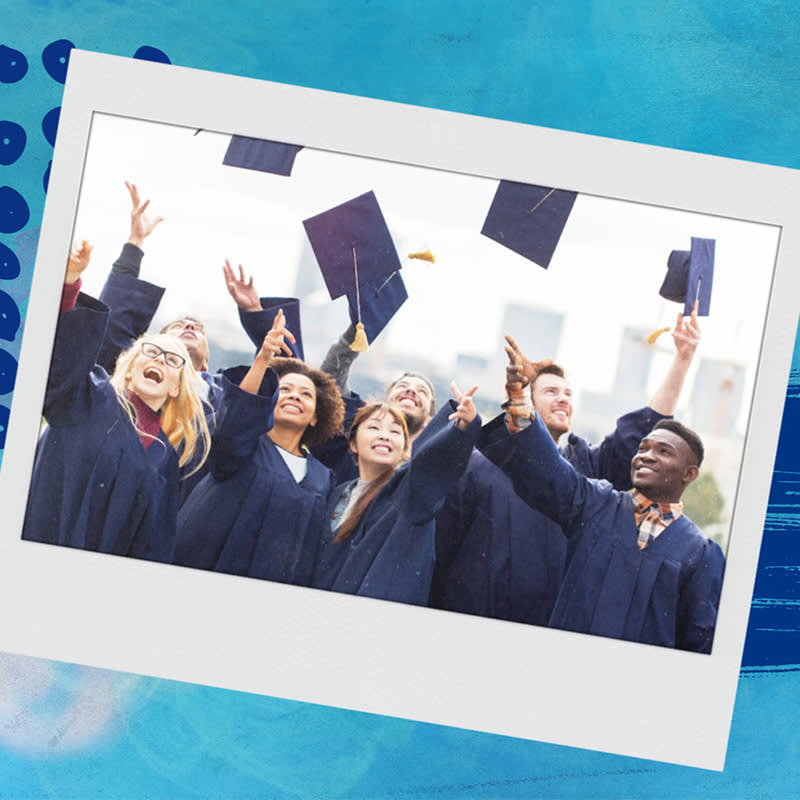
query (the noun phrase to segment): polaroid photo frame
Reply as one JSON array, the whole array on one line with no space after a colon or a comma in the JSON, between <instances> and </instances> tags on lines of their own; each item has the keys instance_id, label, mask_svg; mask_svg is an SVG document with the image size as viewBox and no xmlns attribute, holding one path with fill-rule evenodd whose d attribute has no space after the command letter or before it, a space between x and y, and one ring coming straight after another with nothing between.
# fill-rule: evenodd
<instances>
[{"instance_id":1,"label":"polaroid photo frame","mask_svg":"<svg viewBox=\"0 0 800 800\"><path fill-rule=\"evenodd\" d=\"M800 277L791 267L800 257L797 172L789 170L92 53L72 51L23 340L0 486L4 523L0 539L0 588L7 611L0 623L0 648L30 655L719 770L723 765L797 320ZM726 568L713 651L706 655L620 641L22 541L22 529L66 257L74 237L91 237L76 222L92 149L92 132L115 120L145 127L160 124L192 133L234 134L296 144L338 157L370 159L388 169L440 171L446 180L484 182L490 199L499 178L564 189L626 208L661 209L758 232L760 261L755 276L737 275L737 283L753 279L753 293L729 296L757 318L743 341L753 355L741 395L741 467L736 477ZM435 273L415 278L405 264L411 296L442 291ZM356 194L342 184L318 199L320 212ZM625 302L611 293L597 315L625 317ZM447 335L442 319L412 319L417 328L428 324L433 343ZM409 247L437 249L420 233ZM493 274L487 269L487 283L473 288L485 299ZM600 335L592 325L579 333L586 342ZM665 250L690 249L687 238ZM155 234L147 257L157 261ZM120 220L118 243L124 241L126 221ZM476 210L477 234L486 212ZM221 278L212 293L223 296ZM129 207L120 185L121 208Z\"/></svg>"}]
</instances>

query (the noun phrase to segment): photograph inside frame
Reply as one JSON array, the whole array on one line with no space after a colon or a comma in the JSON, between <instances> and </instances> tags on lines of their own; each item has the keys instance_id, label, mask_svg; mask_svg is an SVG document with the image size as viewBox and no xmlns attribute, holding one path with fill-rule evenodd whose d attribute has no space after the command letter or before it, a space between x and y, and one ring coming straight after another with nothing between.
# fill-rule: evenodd
<instances>
[{"instance_id":1,"label":"photograph inside frame","mask_svg":"<svg viewBox=\"0 0 800 800\"><path fill-rule=\"evenodd\" d=\"M64 253L65 281L23 539L704 653L711 652L729 534L780 232L776 226L584 194L563 188L503 181L95 112L81 185L72 253Z\"/></svg>"}]
</instances>

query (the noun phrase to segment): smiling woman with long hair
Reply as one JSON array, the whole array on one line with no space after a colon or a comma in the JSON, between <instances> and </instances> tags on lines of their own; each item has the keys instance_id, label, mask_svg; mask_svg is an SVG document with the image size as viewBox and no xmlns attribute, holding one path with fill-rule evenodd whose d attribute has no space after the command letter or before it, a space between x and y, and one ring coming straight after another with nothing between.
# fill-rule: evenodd
<instances>
[{"instance_id":1,"label":"smiling woman with long hair","mask_svg":"<svg viewBox=\"0 0 800 800\"><path fill-rule=\"evenodd\" d=\"M112 378L95 362L103 344L110 311L103 303L79 293L81 272L87 268L92 247L85 242L70 255L45 398L43 415L47 424L37 450L23 533L23 539L170 562L175 542L179 486L179 467L193 460L200 465L209 449L209 436L201 403L193 388L196 378L184 345L172 335L143 336L119 357Z\"/></svg>"},{"instance_id":2,"label":"smiling woman with long hair","mask_svg":"<svg viewBox=\"0 0 800 800\"><path fill-rule=\"evenodd\" d=\"M311 455L308 449L330 438L340 430L344 412L339 390L331 377L297 359L278 357L280 352L290 352L284 339L295 340L285 326L285 316L280 310L251 367L224 371L224 388L213 439L209 474L198 484L180 511L176 564L308 586L316 556L330 488L330 471Z\"/></svg>"},{"instance_id":3,"label":"smiling woman with long hair","mask_svg":"<svg viewBox=\"0 0 800 800\"><path fill-rule=\"evenodd\" d=\"M435 560L435 513L441 506L448 491L463 473L480 431L480 420L472 401L475 388L462 395L453 383L451 387L458 402L445 404L430 422L433 433L409 460L409 434L404 413L397 407L381 402L365 405L357 413L348 436L350 449L357 462L359 478L336 488L329 502L329 516L312 585L319 588L421 605L427 604Z\"/></svg>"}]
</instances>

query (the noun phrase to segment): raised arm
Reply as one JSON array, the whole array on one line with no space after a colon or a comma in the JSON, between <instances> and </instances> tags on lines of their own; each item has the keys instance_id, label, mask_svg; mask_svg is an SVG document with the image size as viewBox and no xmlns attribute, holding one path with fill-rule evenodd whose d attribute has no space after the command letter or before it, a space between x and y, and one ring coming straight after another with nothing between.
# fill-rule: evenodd
<instances>
[{"instance_id":1,"label":"raised arm","mask_svg":"<svg viewBox=\"0 0 800 800\"><path fill-rule=\"evenodd\" d=\"M454 382L450 387L456 399L444 404L430 424L434 426L436 433L414 448L412 458L408 465L407 487L410 517L415 524L430 518L442 504L447 493L463 474L480 433L480 420L472 399L477 386L462 394Z\"/></svg>"},{"instance_id":2,"label":"raised arm","mask_svg":"<svg viewBox=\"0 0 800 800\"><path fill-rule=\"evenodd\" d=\"M157 310L164 292L164 288L139 278L141 263L143 257L142 244L163 220L162 216L152 217L146 212L151 200L142 202L136 184L125 182L131 201L129 234L118 258L114 263L99 298L111 311L107 333L97 361L110 373L113 369L118 355L136 339L147 331Z\"/></svg>"},{"instance_id":3,"label":"raised arm","mask_svg":"<svg viewBox=\"0 0 800 800\"><path fill-rule=\"evenodd\" d=\"M251 394L258 394L263 379L274 358L280 354L291 355L291 351L286 341L295 342L295 337L285 326L285 319L283 311L279 310L276 316L272 327L265 337L252 365L239 385L241 389Z\"/></svg>"},{"instance_id":4,"label":"raised arm","mask_svg":"<svg viewBox=\"0 0 800 800\"><path fill-rule=\"evenodd\" d=\"M48 377L44 406L44 415L50 425L73 424L85 417L92 405L92 397L107 380L107 375L95 367L99 347L104 335L108 318L108 309L101 303L86 295L79 295L81 276L89 265L92 247L86 240L73 247L68 258L63 287L61 305Z\"/></svg>"},{"instance_id":5,"label":"raised arm","mask_svg":"<svg viewBox=\"0 0 800 800\"><path fill-rule=\"evenodd\" d=\"M273 411L279 388L278 375L269 367L277 355L288 350L288 346L284 340L293 338L291 333L285 328L283 312L279 310L272 328L264 339L252 365L241 378L242 367L223 372L223 390L212 440L212 447L209 459L210 470L217 480L227 479L241 468L255 451L260 436L272 428L274 420Z\"/></svg>"},{"instance_id":6,"label":"raised arm","mask_svg":"<svg viewBox=\"0 0 800 800\"><path fill-rule=\"evenodd\" d=\"M162 216L153 217L146 213L150 202L149 198L142 202L136 184L126 181L125 185L129 192L132 205L130 231L128 239L129 243L141 248L144 241L163 220Z\"/></svg>"},{"instance_id":7,"label":"raised arm","mask_svg":"<svg viewBox=\"0 0 800 800\"><path fill-rule=\"evenodd\" d=\"M247 278L242 265L238 265L238 274L227 258L223 267L223 274L228 292L237 305L240 322L244 331L258 350L271 327L279 310L290 308L294 305L298 305L298 312L295 324L299 325L299 301L292 297L260 297L254 283L253 275ZM300 336L287 342L292 357L304 360L304 355ZM299 328L295 332L299 334Z\"/></svg>"},{"instance_id":8,"label":"raised arm","mask_svg":"<svg viewBox=\"0 0 800 800\"><path fill-rule=\"evenodd\" d=\"M649 401L649 407L661 415L670 416L674 414L684 382L700 339L700 331L697 318L698 304L696 300L691 314L688 319L679 313L672 334L673 341L675 346L675 354L669 369L662 382Z\"/></svg>"},{"instance_id":9,"label":"raised arm","mask_svg":"<svg viewBox=\"0 0 800 800\"><path fill-rule=\"evenodd\" d=\"M320 369L334 378L343 398L351 397L353 393L349 383L349 375L353 364L359 353L351 348L356 332L352 322L345 332L330 347L321 365Z\"/></svg>"}]
</instances>

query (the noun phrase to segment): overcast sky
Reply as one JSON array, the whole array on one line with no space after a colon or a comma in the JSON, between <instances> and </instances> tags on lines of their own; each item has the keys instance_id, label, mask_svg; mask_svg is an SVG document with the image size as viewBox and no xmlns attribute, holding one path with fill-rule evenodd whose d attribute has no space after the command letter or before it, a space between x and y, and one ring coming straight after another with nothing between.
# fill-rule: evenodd
<instances>
[{"instance_id":1,"label":"overcast sky","mask_svg":"<svg viewBox=\"0 0 800 800\"><path fill-rule=\"evenodd\" d=\"M652 329L673 324L680 306L657 295L671 249L689 250L692 236L716 239L716 258L710 318L702 318L702 355L732 360L747 367L745 397L750 397L779 234L775 227L584 195L578 196L548 271L479 234L498 181L308 149L299 152L290 178L222 165L229 135L95 114L74 233L95 243L93 268L84 280L87 290L96 294L128 233L130 203L124 180L136 181L143 198L151 198L150 211L166 218L146 243L142 277L168 287L159 316L166 319L191 310L235 346L245 346L220 270L226 256L253 274L261 295L293 295L299 262L311 252L301 221L370 190L375 192L403 264L402 275L410 297L381 337L389 348L404 351L408 363L433 357L443 370L453 370L457 352L492 357L500 339L503 306L511 301L566 314L558 359L567 364L578 388L609 392L624 325ZM304 318L330 302L320 275L315 286L301 298ZM428 248L435 254L436 264L406 259L408 253ZM346 306L339 301L341 312L330 335L332 341L348 323ZM671 339L665 334L656 345L664 363L671 352ZM522 342L524 350L536 358L536 342ZM318 363L323 353L307 353L310 362Z\"/></svg>"}]
</instances>

